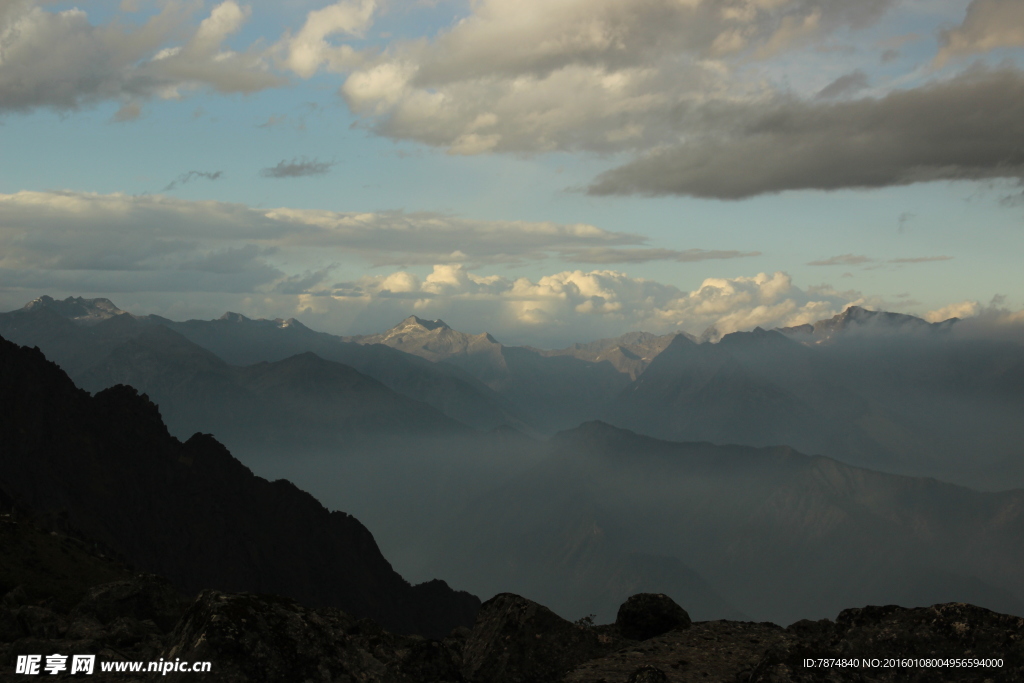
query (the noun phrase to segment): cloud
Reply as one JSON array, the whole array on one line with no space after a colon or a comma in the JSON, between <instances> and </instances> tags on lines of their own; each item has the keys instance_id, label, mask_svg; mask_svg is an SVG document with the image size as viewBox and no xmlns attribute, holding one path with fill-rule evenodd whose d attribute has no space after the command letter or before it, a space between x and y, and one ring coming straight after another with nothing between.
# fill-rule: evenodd
<instances>
[{"instance_id":1,"label":"cloud","mask_svg":"<svg viewBox=\"0 0 1024 683\"><path fill-rule=\"evenodd\" d=\"M567 150L613 151L646 149L678 139L683 130L704 117L699 106L709 101L762 97L766 89L762 78L735 78L750 63L806 44L810 40L843 27L861 28L875 21L894 3L890 0L865 0L851 4L818 0L731 0L724 2L684 0L483 0L471 4L471 14L429 39L395 41L379 54L364 53L362 63L352 68L341 90L350 108L381 136L418 141L457 154Z\"/></svg>"},{"instance_id":2,"label":"cloud","mask_svg":"<svg viewBox=\"0 0 1024 683\"><path fill-rule=\"evenodd\" d=\"M155 97L177 98L190 89L210 88L223 93L248 93L284 84L283 78L270 72L264 54L255 47L240 53L222 47L226 39L238 31L249 15L249 10L230 0L219 3L195 29L188 28L189 11L184 3L166 3L160 12L140 26L112 22L103 26L90 24L87 14L79 9L52 12L44 10L40 2L7 0L0 11L0 43L4 47L0 65L0 111L28 111L41 106L70 111L105 100L117 99L130 100L116 120L126 120L141 100ZM173 44L175 38L183 33L188 37L182 44Z\"/></svg>"},{"instance_id":3,"label":"cloud","mask_svg":"<svg viewBox=\"0 0 1024 683\"><path fill-rule=\"evenodd\" d=\"M113 122L124 122L137 120L141 115L142 111L141 106L138 102L133 101L124 103L112 117Z\"/></svg>"},{"instance_id":4,"label":"cloud","mask_svg":"<svg viewBox=\"0 0 1024 683\"><path fill-rule=\"evenodd\" d=\"M928 257L914 257L890 259L888 263L907 264L952 260L954 258L950 256L930 256Z\"/></svg>"},{"instance_id":5,"label":"cloud","mask_svg":"<svg viewBox=\"0 0 1024 683\"><path fill-rule=\"evenodd\" d=\"M1024 47L1024 5L1018 0L973 0L968 7L964 21L959 27L942 33L942 47L933 61L939 68L952 58L969 54L988 51L1002 47Z\"/></svg>"},{"instance_id":6,"label":"cloud","mask_svg":"<svg viewBox=\"0 0 1024 683\"><path fill-rule=\"evenodd\" d=\"M806 265L815 266L850 265L857 265L872 261L872 259L862 255L846 254L834 256L824 260L818 260L810 262Z\"/></svg>"},{"instance_id":7,"label":"cloud","mask_svg":"<svg viewBox=\"0 0 1024 683\"><path fill-rule=\"evenodd\" d=\"M928 312L923 316L925 320L932 323L945 321L951 318L970 318L979 315L982 309L981 305L976 301L964 301L962 302L950 304L941 308Z\"/></svg>"},{"instance_id":8,"label":"cloud","mask_svg":"<svg viewBox=\"0 0 1024 683\"><path fill-rule=\"evenodd\" d=\"M282 61L284 66L303 78L310 78L322 67L333 72L342 72L359 64L363 60L350 45L334 45L327 40L330 36L340 34L356 37L361 37L370 25L377 6L376 0L361 0L354 2L343 0L327 7L309 12L303 26L296 35L285 35L279 47L286 53Z\"/></svg>"},{"instance_id":9,"label":"cloud","mask_svg":"<svg viewBox=\"0 0 1024 683\"><path fill-rule=\"evenodd\" d=\"M622 263L642 263L659 260L669 260L679 262L691 262L740 258L759 256L761 252L744 252L733 250L707 250L699 249L677 250L661 248L631 249L621 249L606 247L594 247L590 248L565 251L561 254L564 261L579 263L609 264Z\"/></svg>"},{"instance_id":10,"label":"cloud","mask_svg":"<svg viewBox=\"0 0 1024 683\"><path fill-rule=\"evenodd\" d=\"M722 106L716 129L696 133L685 143L658 151L600 175L588 190L592 194L684 195L723 199L739 199L760 194L802 189L872 188L926 181L1003 178L1024 178L1024 148L1018 142L1024 138L1024 73L1010 68L990 70L977 68L943 82L891 93L883 97L833 103L808 103L791 96L779 97L769 106Z\"/></svg>"},{"instance_id":11,"label":"cloud","mask_svg":"<svg viewBox=\"0 0 1024 683\"><path fill-rule=\"evenodd\" d=\"M486 264L534 262L568 253L633 246L637 252L646 249L641 236L606 231L592 225L509 221L481 221L438 213L345 213L282 208L262 209L215 201L189 201L161 195L133 196L62 191L0 194L0 297L13 308L44 292L99 295L127 293L133 301L150 301L156 313L180 300L181 292L204 292L194 306L239 308L242 300L250 302L246 311L286 316L308 310L321 329L340 330L357 319L388 327L412 312L500 332L509 340L540 342L620 334L631 329L700 331L712 324L723 332L751 327L801 323L828 317L850 303L868 301L858 294L819 288L799 289L785 273L706 279L694 291L604 268L559 270L540 277L509 277L485 271ZM451 254L426 271L403 267L345 282L352 260L420 261ZM689 259L732 257L733 251L653 250L644 256Z\"/></svg>"},{"instance_id":12,"label":"cloud","mask_svg":"<svg viewBox=\"0 0 1024 683\"><path fill-rule=\"evenodd\" d=\"M287 119L287 115L270 115L266 122L257 125L258 128L271 128L283 124Z\"/></svg>"},{"instance_id":13,"label":"cloud","mask_svg":"<svg viewBox=\"0 0 1024 683\"><path fill-rule=\"evenodd\" d=\"M253 291L257 287L298 287L305 275L342 261L387 264L453 264L476 265L535 261L592 248L643 245L646 239L638 235L607 231L591 225L517 221L481 221L446 214L401 212L351 213L284 208L260 209L225 202L189 201L158 195L134 196L63 191L0 194L0 267L11 281L103 282L119 291L133 286L150 291L190 291L190 287ZM218 174L194 171L180 176L176 184L200 177L215 178Z\"/></svg>"},{"instance_id":14,"label":"cloud","mask_svg":"<svg viewBox=\"0 0 1024 683\"><path fill-rule=\"evenodd\" d=\"M692 291L611 270L564 271L535 279L477 275L458 265L437 266L424 279L406 270L339 284L322 292L303 295L299 305L324 321L348 317L356 310L362 329L385 329L412 311L421 316L445 318L447 323L473 331L490 331L505 343L541 342L550 346L640 329L661 333L683 330L698 333L713 325L722 334L743 329L803 324L834 315L853 303L866 303L858 293L840 293L828 288L802 290L794 286L789 276L781 272L734 278L708 278Z\"/></svg>"},{"instance_id":15,"label":"cloud","mask_svg":"<svg viewBox=\"0 0 1024 683\"><path fill-rule=\"evenodd\" d=\"M211 181L220 179L223 175L222 171L209 172L193 170L180 175L174 180L162 189L163 192L171 191L180 185L186 184L197 178L204 178Z\"/></svg>"},{"instance_id":16,"label":"cloud","mask_svg":"<svg viewBox=\"0 0 1024 683\"><path fill-rule=\"evenodd\" d=\"M854 94L867 88L869 83L867 75L859 69L841 76L818 92L815 99L831 99L844 97Z\"/></svg>"},{"instance_id":17,"label":"cloud","mask_svg":"<svg viewBox=\"0 0 1024 683\"><path fill-rule=\"evenodd\" d=\"M308 159L304 157L292 159L291 161L283 160L274 166L262 169L259 175L269 178L293 178L327 174L336 162L321 162L314 159Z\"/></svg>"}]
</instances>

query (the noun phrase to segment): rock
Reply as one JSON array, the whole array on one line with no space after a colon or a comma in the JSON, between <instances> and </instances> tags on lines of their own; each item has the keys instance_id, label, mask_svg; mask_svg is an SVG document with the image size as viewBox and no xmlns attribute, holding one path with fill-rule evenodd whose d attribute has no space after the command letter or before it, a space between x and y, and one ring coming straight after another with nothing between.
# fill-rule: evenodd
<instances>
[{"instance_id":1,"label":"rock","mask_svg":"<svg viewBox=\"0 0 1024 683\"><path fill-rule=\"evenodd\" d=\"M603 646L594 630L575 625L563 619L544 606L514 594L502 593L483 603L473 629L467 640L462 653L463 664L462 672L467 680L482 683L541 683L560 680L565 673L581 663L605 653L608 649Z\"/></svg>"},{"instance_id":2,"label":"rock","mask_svg":"<svg viewBox=\"0 0 1024 683\"><path fill-rule=\"evenodd\" d=\"M666 595L662 594L640 593L630 597L619 608L615 623L624 637L636 640L646 640L677 628L689 628L692 622L687 612Z\"/></svg>"},{"instance_id":3,"label":"rock","mask_svg":"<svg viewBox=\"0 0 1024 683\"><path fill-rule=\"evenodd\" d=\"M688 681L747 682L765 656L766 649L789 645L795 639L775 624L728 621L722 620L694 623L691 628L673 630L641 642L635 641L611 654L582 664L564 678L565 683L624 683L644 667L654 668L664 673L667 680L673 682ZM653 671L644 675L657 676Z\"/></svg>"},{"instance_id":4,"label":"rock","mask_svg":"<svg viewBox=\"0 0 1024 683\"><path fill-rule=\"evenodd\" d=\"M879 665L833 670L830 680L843 681L1024 681L1024 618L992 612L986 609L961 603L947 603L925 608L904 608L893 605L849 609L841 612L834 623L827 620L796 622L786 632L798 637L786 647L771 649L750 680L763 683L810 683L821 680L821 670L803 666L806 659L879 660ZM999 660L1001 667L960 666L947 668L931 666L885 666L885 661L915 661L936 659Z\"/></svg>"},{"instance_id":5,"label":"rock","mask_svg":"<svg viewBox=\"0 0 1024 683\"><path fill-rule=\"evenodd\" d=\"M668 679L666 675L662 670L650 665L644 665L634 670L627 680L627 683L667 683Z\"/></svg>"},{"instance_id":6,"label":"rock","mask_svg":"<svg viewBox=\"0 0 1024 683\"><path fill-rule=\"evenodd\" d=\"M359 681L365 683L462 683L463 679L451 653L442 643L417 636L403 636L390 633L368 619L357 620L335 608L308 609L288 599L270 595L230 594L208 590L202 592L188 609L173 633L162 656L165 661L210 661L216 669L212 680L228 683L290 683L296 681ZM193 674L170 672L166 681L193 680Z\"/></svg>"},{"instance_id":7,"label":"rock","mask_svg":"<svg viewBox=\"0 0 1024 683\"><path fill-rule=\"evenodd\" d=\"M68 624L64 618L46 607L30 605L16 609L15 616L29 636L44 639L56 639L62 637L66 631Z\"/></svg>"},{"instance_id":8,"label":"rock","mask_svg":"<svg viewBox=\"0 0 1024 683\"><path fill-rule=\"evenodd\" d=\"M187 602L166 579L152 574L139 574L131 579L102 584L89 590L85 597L71 612L72 619L92 618L105 625L120 617L125 617L140 621L150 620L163 632L169 632L184 612Z\"/></svg>"},{"instance_id":9,"label":"rock","mask_svg":"<svg viewBox=\"0 0 1024 683\"><path fill-rule=\"evenodd\" d=\"M9 608L0 606L0 642L12 642L29 634L25 628L17 617L17 611Z\"/></svg>"}]
</instances>

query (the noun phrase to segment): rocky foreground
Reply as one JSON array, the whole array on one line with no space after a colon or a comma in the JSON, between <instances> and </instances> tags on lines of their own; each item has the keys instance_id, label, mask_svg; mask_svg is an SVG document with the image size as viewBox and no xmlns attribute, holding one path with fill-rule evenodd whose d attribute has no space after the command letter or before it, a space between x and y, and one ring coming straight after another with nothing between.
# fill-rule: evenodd
<instances>
[{"instance_id":1,"label":"rocky foreground","mask_svg":"<svg viewBox=\"0 0 1024 683\"><path fill-rule=\"evenodd\" d=\"M692 623L686 612L665 595L639 594L621 605L615 624L594 626L585 619L572 624L535 602L509 593L499 594L483 604L473 628L459 627L443 640L393 634L368 619L357 619L336 608L310 609L283 597L206 590L189 601L162 577L137 573L74 538L38 528L8 516L0 520L0 532L7 555L0 562L0 578L8 585L29 565L41 563L50 568L9 589L0 602L0 680L22 681L69 678L69 673L26 675L15 674L18 654L97 654L96 673L83 678L99 681L185 680L266 683L307 681L381 683L639 683L698 681L1024 681L1024 619L963 604L943 604L928 608L872 607L845 610L835 621L799 622L787 628L768 623L713 621ZM100 671L102 662L160 661L211 662L210 673L136 673ZM935 666L934 659L959 660L959 666ZM1001 666L967 666L985 659L995 659Z\"/></svg>"}]
</instances>

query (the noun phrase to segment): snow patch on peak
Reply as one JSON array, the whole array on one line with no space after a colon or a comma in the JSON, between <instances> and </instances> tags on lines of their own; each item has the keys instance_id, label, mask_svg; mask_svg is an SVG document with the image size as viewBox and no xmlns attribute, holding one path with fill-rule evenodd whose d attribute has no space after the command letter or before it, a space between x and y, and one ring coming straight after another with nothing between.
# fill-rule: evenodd
<instances>
[{"instance_id":1,"label":"snow patch on peak","mask_svg":"<svg viewBox=\"0 0 1024 683\"><path fill-rule=\"evenodd\" d=\"M80 325L94 325L108 319L125 313L108 299L104 298L87 299L82 297L69 297L63 300L57 300L47 295L43 295L25 305L22 309L27 312L48 309Z\"/></svg>"}]
</instances>

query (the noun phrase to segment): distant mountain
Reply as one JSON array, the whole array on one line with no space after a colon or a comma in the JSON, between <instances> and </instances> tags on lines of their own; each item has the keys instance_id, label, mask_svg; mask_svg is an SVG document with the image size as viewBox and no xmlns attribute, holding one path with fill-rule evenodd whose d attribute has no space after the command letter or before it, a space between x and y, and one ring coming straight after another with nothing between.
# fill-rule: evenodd
<instances>
[{"instance_id":1,"label":"distant mountain","mask_svg":"<svg viewBox=\"0 0 1024 683\"><path fill-rule=\"evenodd\" d=\"M218 320L176 322L157 316L135 316L122 312L106 299L70 298L60 301L44 296L15 311L0 314L0 334L20 344L39 347L73 377L77 378L105 360L114 348L153 326L162 326L172 330L232 365L249 365L261 362L273 362L310 351L324 359L351 366L400 394L429 404L455 420L480 429L489 429L506 424L522 428L522 421L504 399L468 374L450 366L434 364L380 345L362 345L344 342L336 336L311 330L295 320L251 320L237 313L227 313Z\"/></svg>"},{"instance_id":2,"label":"distant mountain","mask_svg":"<svg viewBox=\"0 0 1024 683\"><path fill-rule=\"evenodd\" d=\"M664 439L758 446L789 445L806 453L822 454L854 464L896 473L937 477L982 488L1024 487L1024 420L1024 347L1011 343L962 338L948 333L952 324L931 325L914 317L851 309L833 319L802 328L772 331L757 330L726 335L717 343L694 344L678 336L602 414L609 423Z\"/></svg>"},{"instance_id":3,"label":"distant mountain","mask_svg":"<svg viewBox=\"0 0 1024 683\"><path fill-rule=\"evenodd\" d=\"M652 360L659 354L678 336L682 336L692 341L697 341L693 336L683 332L663 335L655 335L645 332L631 332L619 337L602 339L587 343L577 343L567 348L556 350L537 350L541 355L548 356L565 355L593 363L608 362L620 372L626 374L633 380L643 373Z\"/></svg>"},{"instance_id":4,"label":"distant mountain","mask_svg":"<svg viewBox=\"0 0 1024 683\"><path fill-rule=\"evenodd\" d=\"M542 432L549 433L572 426L597 414L629 381L629 375L619 371L611 362L583 360L568 353L550 354L526 347L506 347L486 333L471 335L454 330L441 320L428 321L411 315L394 327L381 334L346 338L360 344L382 344L442 364L453 365L467 372L509 401L530 426Z\"/></svg>"},{"instance_id":5,"label":"distant mountain","mask_svg":"<svg viewBox=\"0 0 1024 683\"><path fill-rule=\"evenodd\" d=\"M106 358L78 376L78 384L93 392L122 383L146 393L157 403L174 434L184 437L198 431L213 433L234 448L247 452L272 449L344 448L355 438L371 436L422 435L459 435L469 430L434 408L394 392L377 381L345 365L328 361L308 352L276 362L235 367L162 325L149 325L134 337L113 348Z\"/></svg>"},{"instance_id":6,"label":"distant mountain","mask_svg":"<svg viewBox=\"0 0 1024 683\"><path fill-rule=\"evenodd\" d=\"M828 319L793 327L778 328L778 331L798 341L818 344L831 342L841 337L872 335L906 335L935 333L947 330L959 320L954 318L938 323L930 323L911 315L869 310L858 306L850 306L840 314Z\"/></svg>"},{"instance_id":7,"label":"distant mountain","mask_svg":"<svg viewBox=\"0 0 1024 683\"><path fill-rule=\"evenodd\" d=\"M23 309L27 313L42 310L50 310L76 323L87 325L94 325L108 319L125 313L106 298L87 299L80 297L69 297L64 300L57 300L45 295L28 303Z\"/></svg>"},{"instance_id":8,"label":"distant mountain","mask_svg":"<svg viewBox=\"0 0 1024 683\"><path fill-rule=\"evenodd\" d=\"M287 595L310 605L338 606L353 614L370 617L400 632L417 632L440 637L457 625L471 625L480 601L468 594L454 592L439 580L412 587L395 572L379 551L372 535L356 519L341 512L329 512L312 497L285 480L270 482L255 476L209 435L197 434L183 444L169 435L153 402L130 387L119 385L90 397L39 352L0 339L0 499L55 525L75 529L117 551L139 567L165 575L188 592L209 588Z\"/></svg>"},{"instance_id":9,"label":"distant mountain","mask_svg":"<svg viewBox=\"0 0 1024 683\"><path fill-rule=\"evenodd\" d=\"M785 447L763 449L660 441L601 423L589 423L551 439L547 460L466 505L430 544L438 548L436 570L485 595L502 585L545 600L555 611L570 616L591 610L606 618L617 591L653 589L670 595L699 619L726 616L731 605L754 619L783 623L832 615L845 604L929 605L946 601L964 601L1024 616L1024 492L981 493L933 480L895 476L852 467L827 458L806 456Z\"/></svg>"},{"instance_id":10,"label":"distant mountain","mask_svg":"<svg viewBox=\"0 0 1024 683\"><path fill-rule=\"evenodd\" d=\"M408 317L392 328L380 334L346 337L345 340L363 344L381 344L434 361L442 361L458 355L483 354L500 355L501 344L487 333L472 335L454 330L441 320L425 320L413 315Z\"/></svg>"}]
</instances>

